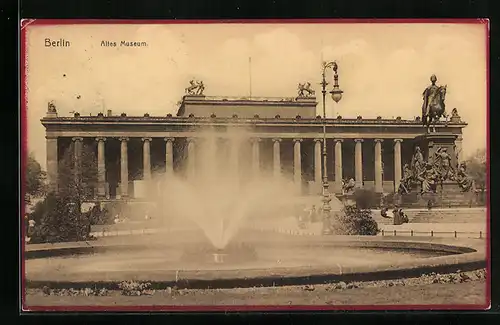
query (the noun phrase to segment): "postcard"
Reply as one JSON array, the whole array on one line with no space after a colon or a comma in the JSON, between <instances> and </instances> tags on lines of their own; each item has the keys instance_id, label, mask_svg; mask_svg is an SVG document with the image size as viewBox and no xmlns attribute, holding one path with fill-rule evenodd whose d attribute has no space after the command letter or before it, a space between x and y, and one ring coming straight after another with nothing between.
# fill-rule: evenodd
<instances>
[{"instance_id":1,"label":"postcard","mask_svg":"<svg viewBox=\"0 0 500 325\"><path fill-rule=\"evenodd\" d=\"M25 311L60 310L152 311L269 310L485 309L490 307L489 257L488 94L488 20L398 21L227 21L87 21L23 20L21 26L21 111L24 134L23 160L22 265L22 304Z\"/></svg>"}]
</instances>

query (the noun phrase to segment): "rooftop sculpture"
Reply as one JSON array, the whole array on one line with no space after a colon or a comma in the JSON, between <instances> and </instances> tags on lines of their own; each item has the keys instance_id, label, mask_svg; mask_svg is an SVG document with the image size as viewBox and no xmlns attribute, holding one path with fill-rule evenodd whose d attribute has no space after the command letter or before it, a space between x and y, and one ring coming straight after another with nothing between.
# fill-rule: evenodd
<instances>
[{"instance_id":1,"label":"rooftop sculpture","mask_svg":"<svg viewBox=\"0 0 500 325\"><path fill-rule=\"evenodd\" d=\"M48 102L48 107L47 112L50 113L57 113L56 107L54 103L55 102L51 100L51 101Z\"/></svg>"},{"instance_id":2,"label":"rooftop sculpture","mask_svg":"<svg viewBox=\"0 0 500 325\"><path fill-rule=\"evenodd\" d=\"M202 96L205 88L203 81L190 80L189 82L190 84L191 85L186 88L185 89L185 93L188 95L193 95Z\"/></svg>"},{"instance_id":3,"label":"rooftop sculpture","mask_svg":"<svg viewBox=\"0 0 500 325\"><path fill-rule=\"evenodd\" d=\"M301 84L300 82L298 85L298 89L297 87L298 93L298 97L312 97L315 95L315 91L312 89L311 88L311 83L309 82L308 82Z\"/></svg>"}]
</instances>

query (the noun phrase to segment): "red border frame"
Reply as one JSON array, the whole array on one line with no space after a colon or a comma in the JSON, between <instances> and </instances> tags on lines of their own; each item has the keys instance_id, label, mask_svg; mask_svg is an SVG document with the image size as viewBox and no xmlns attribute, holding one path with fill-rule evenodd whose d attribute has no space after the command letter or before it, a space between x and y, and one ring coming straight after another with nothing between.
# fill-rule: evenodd
<instances>
[{"instance_id":1,"label":"red border frame","mask_svg":"<svg viewBox=\"0 0 500 325\"><path fill-rule=\"evenodd\" d=\"M489 191L486 197L487 225L487 248L486 297L487 303L483 305L386 305L320 306L296 305L292 306L282 305L224 306L30 306L26 306L25 265L24 255L25 247L25 229L24 224L25 206L24 202L25 184L25 172L20 174L21 206L21 263L21 307L23 311L94 311L98 312L107 311L134 311L138 312L163 311L177 311L181 312L192 311L198 312L215 311L293 311L347 310L351 311L360 310L483 310L491 308L491 281L490 200ZM232 20L119 20L81 19L22 19L20 26L20 58L21 80L20 90L21 102L20 112L21 142L22 147L20 147L22 170L25 170L27 161L27 98L26 93L27 71L26 49L27 45L26 31L28 26L41 25L102 24L217 24L226 23L281 24L304 23L311 24L332 23L336 24L369 23L385 24L402 23L427 23L441 24L445 23L462 24L484 24L485 32L487 68L487 121L489 122L490 106L490 28L489 19L481 18L479 19L288 19L278 20L274 19ZM490 136L489 123L487 124L487 136L486 167L487 171L486 188L490 188L489 172L490 168Z\"/></svg>"}]
</instances>

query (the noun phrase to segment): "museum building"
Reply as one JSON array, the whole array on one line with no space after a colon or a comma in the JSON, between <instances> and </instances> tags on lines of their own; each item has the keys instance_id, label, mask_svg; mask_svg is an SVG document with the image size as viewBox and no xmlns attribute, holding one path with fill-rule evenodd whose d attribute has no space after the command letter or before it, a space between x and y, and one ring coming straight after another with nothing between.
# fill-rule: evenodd
<instances>
[{"instance_id":1,"label":"museum building","mask_svg":"<svg viewBox=\"0 0 500 325\"><path fill-rule=\"evenodd\" d=\"M416 146L421 146L424 156L429 156L436 141L425 136L426 132L419 116L409 121L398 117L390 119L380 117L369 119L358 116L354 118L337 117L324 119L316 114L317 100L315 96L302 96L290 98L216 97L188 94L181 99L176 117L170 114L163 116L128 116L124 113L114 114L111 110L94 116L83 116L78 113L71 117L60 117L55 106L50 102L46 115L41 121L46 130L47 168L48 181L53 190L57 190L59 163L67 149L73 144L76 158L83 145L92 149L96 156L98 173L96 190L93 195L97 200L140 199L146 196L142 189L145 182L159 178L165 181L174 174L182 177L196 174L196 170L204 161L196 161L196 152L203 142L203 129L215 130L221 149L231 140L229 129L243 129L250 134L247 142L239 148L238 163L251 165L249 170L269 176L288 175L306 196L321 194L323 125L326 125L327 157L327 172L331 191L337 194L342 193L342 180L353 179L358 188L371 189L378 193L388 193L396 191L402 177L403 164L410 162ZM438 122L434 136L437 140L440 135L449 140L446 145L451 146L453 166L462 160L462 130L467 124L461 120L455 108L448 122Z\"/></svg>"}]
</instances>

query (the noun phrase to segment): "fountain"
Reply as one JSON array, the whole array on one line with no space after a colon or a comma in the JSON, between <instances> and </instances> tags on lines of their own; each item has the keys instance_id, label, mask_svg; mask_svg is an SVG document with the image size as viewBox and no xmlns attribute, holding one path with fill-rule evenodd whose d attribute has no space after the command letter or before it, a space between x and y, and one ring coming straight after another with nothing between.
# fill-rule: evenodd
<instances>
[{"instance_id":1,"label":"fountain","mask_svg":"<svg viewBox=\"0 0 500 325\"><path fill-rule=\"evenodd\" d=\"M185 178L173 177L165 181L158 198L162 203L176 219L192 221L204 234L208 241L199 245L210 245L213 249L205 254L212 255L214 263L221 263L236 259L227 255L237 255L241 253L245 256L252 257L252 253L248 253L249 245L233 245L228 249L232 239L253 214L257 214L256 207L270 211L283 209L285 205L292 205L299 193L287 177L266 177L264 169L257 173L251 164L244 164L251 159L245 155L244 145L250 141L249 136L243 131L230 130L221 135L210 129L204 132L200 132L196 147L195 173L188 173L191 177ZM227 140L221 140L217 137L222 135ZM201 252L205 250L201 249L196 251Z\"/></svg>"}]
</instances>

